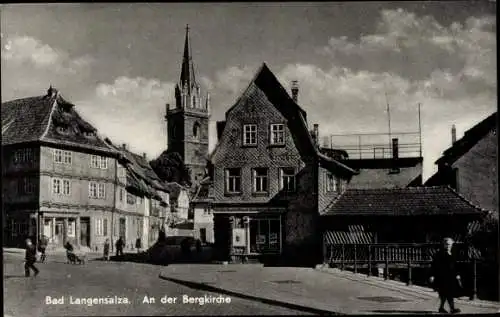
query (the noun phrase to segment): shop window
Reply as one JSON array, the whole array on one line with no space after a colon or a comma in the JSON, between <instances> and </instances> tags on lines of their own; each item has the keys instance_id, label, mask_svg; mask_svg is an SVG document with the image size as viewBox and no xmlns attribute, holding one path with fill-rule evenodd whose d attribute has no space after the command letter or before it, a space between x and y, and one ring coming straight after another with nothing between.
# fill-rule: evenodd
<instances>
[{"instance_id":1,"label":"shop window","mask_svg":"<svg viewBox=\"0 0 500 317\"><path fill-rule=\"evenodd\" d=\"M250 253L278 253L281 251L280 244L281 235L280 234L280 228L281 224L279 219L250 219Z\"/></svg>"}]
</instances>

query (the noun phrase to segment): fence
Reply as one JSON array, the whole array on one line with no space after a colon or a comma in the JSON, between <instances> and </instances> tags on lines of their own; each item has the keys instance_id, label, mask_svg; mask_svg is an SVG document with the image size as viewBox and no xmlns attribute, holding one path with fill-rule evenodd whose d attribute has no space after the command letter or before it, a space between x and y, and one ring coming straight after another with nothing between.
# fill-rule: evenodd
<instances>
[{"instance_id":1,"label":"fence","mask_svg":"<svg viewBox=\"0 0 500 317\"><path fill-rule=\"evenodd\" d=\"M368 276L372 276L372 271L374 267L379 267L382 263L384 270L384 278L389 279L389 267L406 267L408 272L408 285L412 285L412 270L416 267L430 266L434 255L439 250L440 244L412 244L403 243L399 244L341 244L325 245L324 263L333 266L339 266L343 270L348 266L353 268L355 273L358 273L358 269L362 267L367 267L368 271ZM460 243L454 244L454 251L457 257L457 262L470 264L472 277L472 294L471 299L476 298L477 290L477 263L476 256L472 256L470 248L466 244Z\"/></svg>"},{"instance_id":2,"label":"fence","mask_svg":"<svg viewBox=\"0 0 500 317\"><path fill-rule=\"evenodd\" d=\"M336 149L341 149L346 151L350 159L374 159L378 158L383 159L392 158L394 154L392 141L393 137L398 139L398 157L421 157L422 153L421 140L420 132L395 132L391 134L383 133L349 134L334 134L329 136L328 147Z\"/></svg>"}]
</instances>

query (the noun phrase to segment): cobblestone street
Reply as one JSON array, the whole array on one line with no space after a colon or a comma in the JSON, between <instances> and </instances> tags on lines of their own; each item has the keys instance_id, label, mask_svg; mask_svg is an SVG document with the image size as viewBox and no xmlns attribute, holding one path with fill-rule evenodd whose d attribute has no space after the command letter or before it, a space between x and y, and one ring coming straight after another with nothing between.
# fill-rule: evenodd
<instances>
[{"instance_id":1,"label":"cobblestone street","mask_svg":"<svg viewBox=\"0 0 500 317\"><path fill-rule=\"evenodd\" d=\"M110 262L91 260L84 265L74 265L66 264L63 255L52 256L47 263L37 265L41 272L37 277L24 278L24 271L22 254L4 252L4 316L54 316L153 315L280 315L305 314L303 312L243 299L231 297L231 304L182 304L182 296L187 295L192 297L217 296L222 294L205 292L160 279L159 274L162 267L145 264ZM79 305L69 304L70 296L74 298L103 297L127 297L131 304L107 305ZM46 295L55 298L65 297L65 303L61 305L46 305L45 300ZM165 295L178 298L176 304L160 304L160 298ZM141 303L145 296L156 298L156 303L152 304Z\"/></svg>"}]
</instances>

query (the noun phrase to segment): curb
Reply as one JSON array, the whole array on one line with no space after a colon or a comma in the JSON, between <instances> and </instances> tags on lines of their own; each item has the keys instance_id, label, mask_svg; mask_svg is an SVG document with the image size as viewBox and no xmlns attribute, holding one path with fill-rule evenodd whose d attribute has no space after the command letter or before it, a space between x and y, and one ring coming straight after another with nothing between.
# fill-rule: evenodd
<instances>
[{"instance_id":1,"label":"curb","mask_svg":"<svg viewBox=\"0 0 500 317\"><path fill-rule=\"evenodd\" d=\"M218 293L249 300L257 301L262 303L286 308L321 315L344 315L344 314L327 310L314 308L313 307L301 305L273 299L260 297L241 293L241 292L232 291L215 286L208 285L208 283L201 283L188 281L164 276L161 272L158 278L165 280L186 286L193 288L210 292Z\"/></svg>"},{"instance_id":2,"label":"curb","mask_svg":"<svg viewBox=\"0 0 500 317\"><path fill-rule=\"evenodd\" d=\"M411 286L408 286L404 283L376 277L368 277L365 275L357 274L347 271L342 271L337 269L320 267L318 265L315 270L324 273L329 274L375 286L389 290L398 291L404 294L412 296L416 296L422 299L434 299L437 295L433 290L420 286L415 285ZM479 307L500 309L500 303L498 304L475 300L474 301L470 300L456 299L456 303L463 304Z\"/></svg>"}]
</instances>

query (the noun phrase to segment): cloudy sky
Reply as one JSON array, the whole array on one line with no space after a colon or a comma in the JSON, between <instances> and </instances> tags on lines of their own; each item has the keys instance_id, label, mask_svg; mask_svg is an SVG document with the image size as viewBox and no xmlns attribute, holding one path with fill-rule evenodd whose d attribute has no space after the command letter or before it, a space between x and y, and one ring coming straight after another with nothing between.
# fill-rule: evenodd
<instances>
[{"instance_id":1,"label":"cloudy sky","mask_svg":"<svg viewBox=\"0 0 500 317\"><path fill-rule=\"evenodd\" d=\"M308 112L308 124L318 123L321 135L348 133L388 132L386 102L391 105L391 131L418 131L417 103L421 103L425 179L434 172L434 162L451 143L450 127L456 124L458 137L466 130L496 110L496 3L492 1L445 2L441 3L401 2L264 3L182 4L46 4L1 5L1 79L2 101L44 94L50 83L59 89L65 98L75 103L79 112L103 134L117 143L128 143L132 150L154 157L166 149L166 127L163 118L166 103L173 103L173 87L179 79L186 23L190 25L191 44L197 76L204 92L211 91L212 122L224 119L224 113L231 106L262 63L266 62L287 89L292 79L300 82L299 104ZM210 149L216 145L212 134Z\"/></svg>"}]
</instances>

